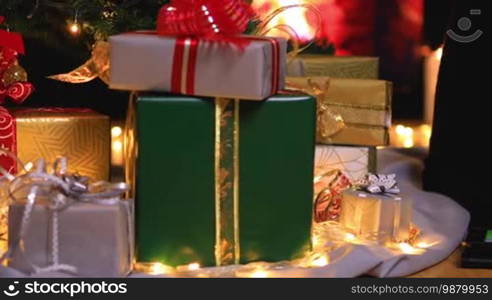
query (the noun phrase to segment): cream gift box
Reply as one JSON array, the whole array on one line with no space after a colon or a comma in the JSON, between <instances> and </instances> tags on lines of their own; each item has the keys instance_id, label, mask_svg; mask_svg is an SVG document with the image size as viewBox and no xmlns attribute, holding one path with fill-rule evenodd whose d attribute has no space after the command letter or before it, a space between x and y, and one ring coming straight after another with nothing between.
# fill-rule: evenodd
<instances>
[{"instance_id":1,"label":"cream gift box","mask_svg":"<svg viewBox=\"0 0 492 300\"><path fill-rule=\"evenodd\" d=\"M367 193L363 191L350 189L343 192L341 204L341 212L339 222L345 228L363 239L375 241L382 243L390 241L401 242L409 239L410 235L412 212L412 201L405 197L401 197L397 195Z\"/></svg>"}]
</instances>

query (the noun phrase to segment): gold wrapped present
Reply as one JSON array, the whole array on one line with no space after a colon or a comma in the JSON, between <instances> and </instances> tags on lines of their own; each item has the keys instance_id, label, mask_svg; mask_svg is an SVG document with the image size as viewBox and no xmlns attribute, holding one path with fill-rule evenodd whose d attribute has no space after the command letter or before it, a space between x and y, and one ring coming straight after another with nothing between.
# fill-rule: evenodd
<instances>
[{"instance_id":1,"label":"gold wrapped present","mask_svg":"<svg viewBox=\"0 0 492 300\"><path fill-rule=\"evenodd\" d=\"M391 124L392 83L387 81L363 79L348 79L321 77L287 77L287 86L292 89L301 90L317 97L318 101L318 127L317 142L325 144L340 144L374 146L388 145L389 141L389 128Z\"/></svg>"},{"instance_id":2,"label":"gold wrapped present","mask_svg":"<svg viewBox=\"0 0 492 300\"><path fill-rule=\"evenodd\" d=\"M60 156L68 157L70 164L70 172L90 177L96 180L109 180L110 162L110 121L109 117L87 109L53 108L55 109L24 109L11 111L16 127L16 149L17 157L24 163L34 161L43 157L46 161L53 162Z\"/></svg>"},{"instance_id":3,"label":"gold wrapped present","mask_svg":"<svg viewBox=\"0 0 492 300\"><path fill-rule=\"evenodd\" d=\"M300 55L288 64L288 76L326 76L338 78L378 79L379 70L379 59L376 57L339 56L308 54Z\"/></svg>"}]
</instances>

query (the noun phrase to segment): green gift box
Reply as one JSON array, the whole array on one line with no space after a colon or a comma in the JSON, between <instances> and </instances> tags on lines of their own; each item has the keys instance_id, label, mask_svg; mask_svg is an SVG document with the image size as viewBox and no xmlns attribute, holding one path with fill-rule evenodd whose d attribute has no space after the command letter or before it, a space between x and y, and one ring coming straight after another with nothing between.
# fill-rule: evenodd
<instances>
[{"instance_id":1,"label":"green gift box","mask_svg":"<svg viewBox=\"0 0 492 300\"><path fill-rule=\"evenodd\" d=\"M256 261L281 261L299 257L311 248L311 235L316 109L315 99L306 95L279 95L260 102L220 98L202 98L161 94L140 94L135 96L138 154L136 166L137 228L137 252L139 262L160 262L174 266L197 262L204 266L223 265Z\"/></svg>"}]
</instances>

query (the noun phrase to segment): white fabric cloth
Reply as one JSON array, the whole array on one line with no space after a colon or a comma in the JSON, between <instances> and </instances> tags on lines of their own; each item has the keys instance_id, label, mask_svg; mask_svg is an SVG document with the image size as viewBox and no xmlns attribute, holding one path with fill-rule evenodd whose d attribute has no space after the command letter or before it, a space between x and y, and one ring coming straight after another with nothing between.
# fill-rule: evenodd
<instances>
[{"instance_id":1,"label":"white fabric cloth","mask_svg":"<svg viewBox=\"0 0 492 300\"><path fill-rule=\"evenodd\" d=\"M396 277L408 275L433 265L447 258L456 248L465 237L470 217L467 211L451 199L445 196L435 193L426 192L421 189L421 175L423 168L423 153L415 150L407 151L392 149L379 150L378 157L379 173L387 174L392 173L397 173L397 180L403 196L412 198L414 202L413 221L422 231L420 240L432 245L419 255L405 254L376 245L361 245L345 244L330 253L330 263L324 267L310 268L287 268L269 272L269 276L278 277L354 277L364 275L370 275L378 277ZM18 277L23 275L14 270L0 267L0 277ZM130 277L156 277L145 274L134 273Z\"/></svg>"}]
</instances>

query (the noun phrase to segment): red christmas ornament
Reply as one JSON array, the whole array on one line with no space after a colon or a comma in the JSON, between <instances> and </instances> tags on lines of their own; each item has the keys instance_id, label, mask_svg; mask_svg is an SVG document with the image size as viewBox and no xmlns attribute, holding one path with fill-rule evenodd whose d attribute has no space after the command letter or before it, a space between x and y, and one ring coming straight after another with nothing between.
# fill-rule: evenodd
<instances>
[{"instance_id":1,"label":"red christmas ornament","mask_svg":"<svg viewBox=\"0 0 492 300\"><path fill-rule=\"evenodd\" d=\"M34 87L31 83L27 82L27 74L23 68L19 65L17 60L18 54L24 54L24 46L21 34L9 32L4 30L0 30L0 104L5 103L6 98L10 98L15 103L20 104L25 101L30 94L34 91ZM0 16L0 25L4 21L4 17Z\"/></svg>"},{"instance_id":2,"label":"red christmas ornament","mask_svg":"<svg viewBox=\"0 0 492 300\"><path fill-rule=\"evenodd\" d=\"M250 6L242 0L173 0L167 5L163 6L160 10L157 23L157 32L161 35L186 35L208 37L219 35L231 35L243 33L254 14Z\"/></svg>"}]
</instances>

